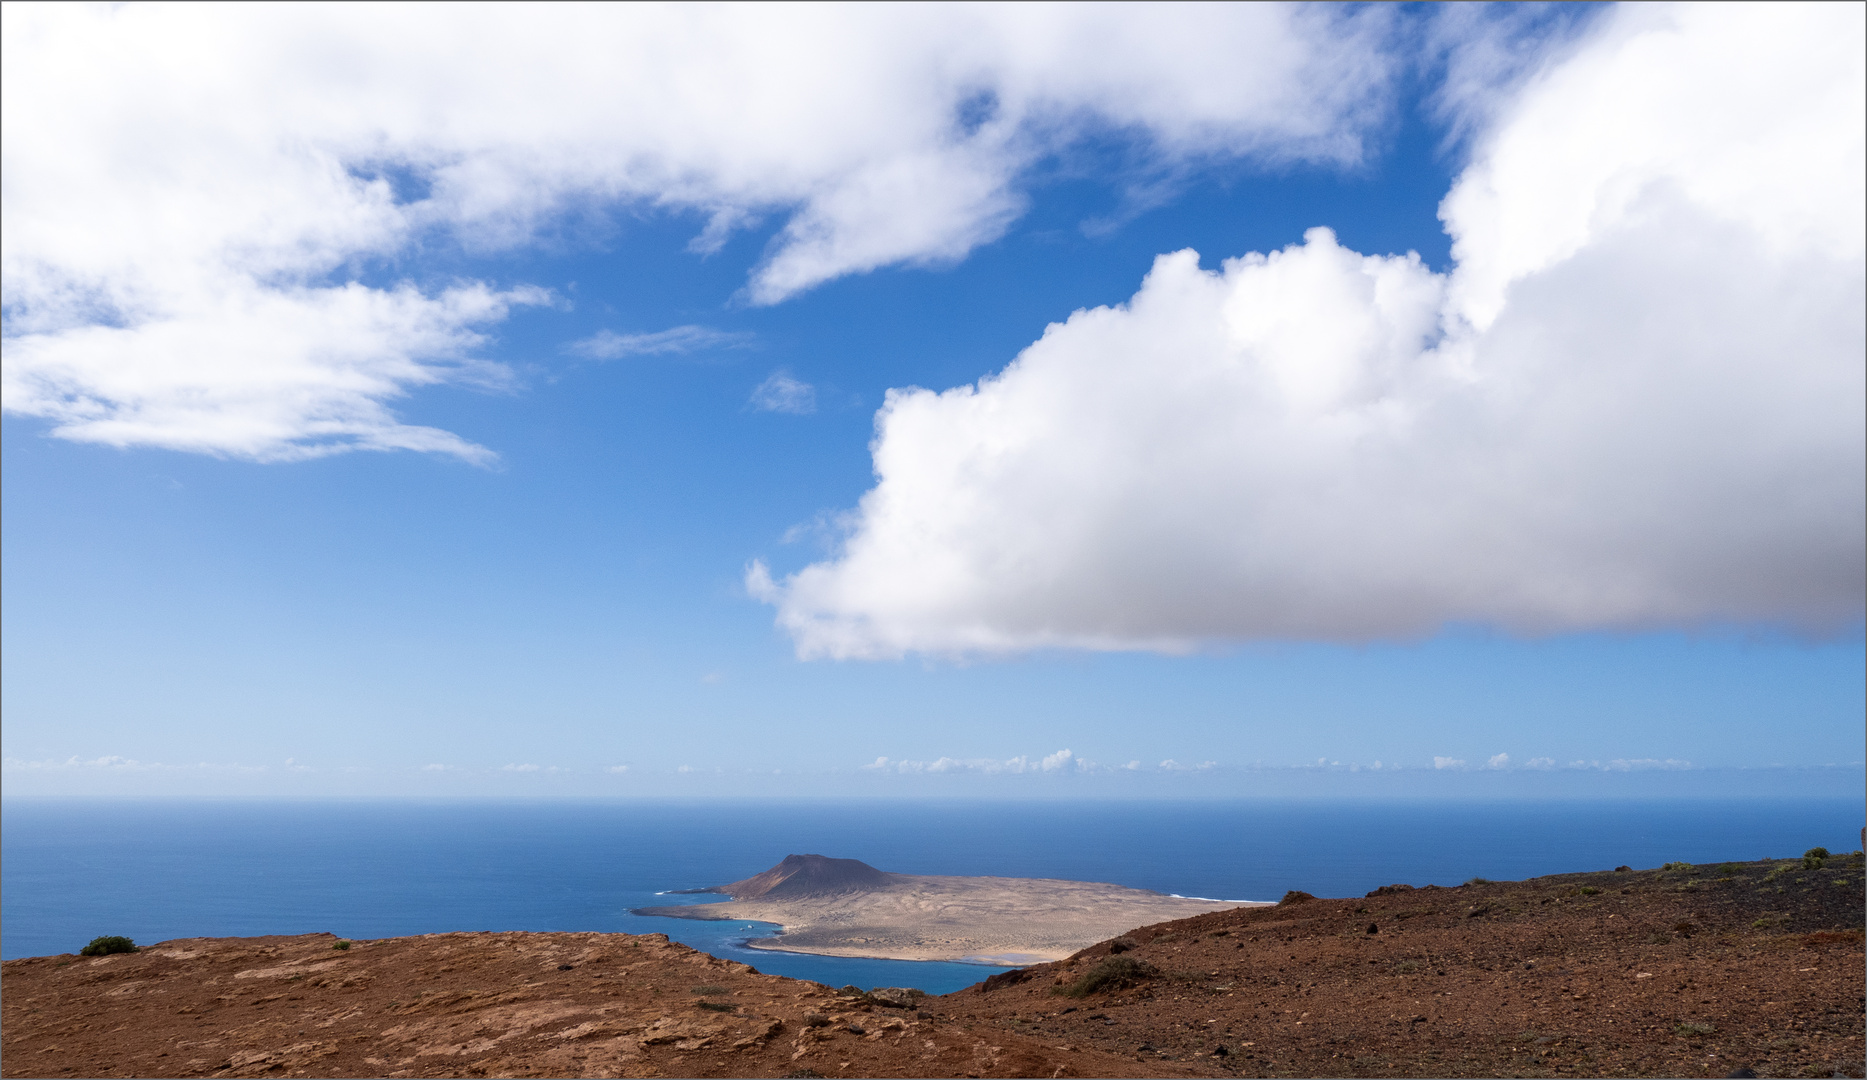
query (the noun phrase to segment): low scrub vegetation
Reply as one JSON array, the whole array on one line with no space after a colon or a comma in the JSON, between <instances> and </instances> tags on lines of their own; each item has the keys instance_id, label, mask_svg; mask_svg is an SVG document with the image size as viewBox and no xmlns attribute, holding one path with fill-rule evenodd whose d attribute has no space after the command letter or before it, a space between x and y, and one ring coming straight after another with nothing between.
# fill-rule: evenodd
<instances>
[{"instance_id":1,"label":"low scrub vegetation","mask_svg":"<svg viewBox=\"0 0 1867 1080\"><path fill-rule=\"evenodd\" d=\"M80 950L80 956L100 956L139 952L138 948L129 937L112 935L96 937Z\"/></svg>"},{"instance_id":2,"label":"low scrub vegetation","mask_svg":"<svg viewBox=\"0 0 1867 1080\"><path fill-rule=\"evenodd\" d=\"M1073 998L1081 998L1100 991L1120 989L1154 977L1158 972L1150 965L1127 956L1110 956L1098 962L1072 983L1057 989L1056 993Z\"/></svg>"}]
</instances>

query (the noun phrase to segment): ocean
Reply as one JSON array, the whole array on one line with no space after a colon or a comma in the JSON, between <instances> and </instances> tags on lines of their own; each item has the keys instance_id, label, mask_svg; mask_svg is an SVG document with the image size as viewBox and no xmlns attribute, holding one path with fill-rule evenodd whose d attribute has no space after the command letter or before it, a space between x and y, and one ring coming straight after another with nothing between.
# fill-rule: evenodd
<instances>
[{"instance_id":1,"label":"ocean","mask_svg":"<svg viewBox=\"0 0 1867 1080\"><path fill-rule=\"evenodd\" d=\"M1864 813L1861 798L1479 802L1268 799L1136 802L450 800L242 801L9 799L0 805L0 958L72 952L97 935L124 934L143 944L178 937L328 932L360 939L462 930L654 932L764 971L837 985L910 986L941 994L974 983L995 970L967 964L846 959L748 950L743 941L772 932L771 926L633 916L630 908L704 899L660 894L745 878L796 852L852 858L902 873L1044 877L1108 882L1201 898L1275 900L1292 888L1323 896L1358 896L1383 883L1457 884L1477 875L1503 881L1549 873L1798 855L1808 847L1855 850Z\"/></svg>"}]
</instances>

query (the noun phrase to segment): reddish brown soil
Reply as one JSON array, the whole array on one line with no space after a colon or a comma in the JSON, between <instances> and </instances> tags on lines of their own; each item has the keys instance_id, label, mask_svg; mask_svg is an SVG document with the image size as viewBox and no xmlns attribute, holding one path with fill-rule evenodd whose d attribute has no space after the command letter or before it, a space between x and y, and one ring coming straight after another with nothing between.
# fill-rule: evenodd
<instances>
[{"instance_id":1,"label":"reddish brown soil","mask_svg":"<svg viewBox=\"0 0 1867 1080\"><path fill-rule=\"evenodd\" d=\"M1141 929L1060 962L998 976L983 986L898 1007L768 975L649 936L582 934L454 934L364 942L337 951L332 937L180 940L121 956L18 959L1 966L0 1072L12 1076L1358 1076L1727 1075L1743 1067L1765 1076L1863 1076L1863 862L1849 855L1812 870L1801 862L1574 875L1229 911ZM1065 996L1100 965L1136 961L1137 971L1080 997Z\"/></svg>"},{"instance_id":2,"label":"reddish brown soil","mask_svg":"<svg viewBox=\"0 0 1867 1080\"><path fill-rule=\"evenodd\" d=\"M1863 860L1855 854L1806 871L1801 860L1641 872L1581 874L1445 889L1406 890L1359 900L1301 900L1266 909L1217 913L1132 932L1136 947L1121 953L1158 969L1157 977L1071 1002L1056 994L1110 956L1107 942L1067 962L1028 969L942 999L943 1015L1003 1024L1075 1047L1128 1054L1137 1075L1180 1068L1209 1075L1342 1076L1725 1076L1745 1067L1762 1076L1863 1076Z\"/></svg>"}]
</instances>

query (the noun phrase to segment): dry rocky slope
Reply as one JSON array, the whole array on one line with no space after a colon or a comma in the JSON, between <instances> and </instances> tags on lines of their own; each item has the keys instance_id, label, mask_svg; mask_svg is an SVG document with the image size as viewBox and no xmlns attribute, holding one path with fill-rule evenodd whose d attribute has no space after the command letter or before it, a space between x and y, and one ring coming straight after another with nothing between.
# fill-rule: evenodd
<instances>
[{"instance_id":1,"label":"dry rocky slope","mask_svg":"<svg viewBox=\"0 0 1867 1080\"><path fill-rule=\"evenodd\" d=\"M772 976L647 935L452 933L334 946L331 936L176 940L123 956L33 958L0 964L0 1070L7 1076L1554 1076L1862 1076L1863 866L1858 856L1579 874L1449 888L1389 887L1361 900L1291 897L1274 908L1236 909L1140 928L1060 962L1004 973L945 998L845 991Z\"/></svg>"},{"instance_id":2,"label":"dry rocky slope","mask_svg":"<svg viewBox=\"0 0 1867 1080\"><path fill-rule=\"evenodd\" d=\"M781 935L749 941L751 947L818 954L912 960L956 960L1009 966L1061 959L1134 926L1248 905L1238 902L1188 899L1109 884L1047 879L907 875L881 871L858 860L794 854L759 875L725 885L681 892L728 894L730 902L636 909L636 914L719 921L754 920L781 924Z\"/></svg>"}]
</instances>

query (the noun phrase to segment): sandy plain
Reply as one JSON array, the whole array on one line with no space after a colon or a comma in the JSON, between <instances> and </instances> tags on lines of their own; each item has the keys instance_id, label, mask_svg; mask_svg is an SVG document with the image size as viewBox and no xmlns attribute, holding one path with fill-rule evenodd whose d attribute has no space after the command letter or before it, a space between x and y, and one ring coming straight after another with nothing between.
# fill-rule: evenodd
<instances>
[{"instance_id":1,"label":"sandy plain","mask_svg":"<svg viewBox=\"0 0 1867 1080\"><path fill-rule=\"evenodd\" d=\"M1269 906L1268 902L1226 901L1177 897L1110 884L1048 879L906 875L879 871L858 861L794 854L761 875L707 890L733 896L729 902L639 909L635 913L714 921L746 920L780 924L780 935L749 940L750 947L825 955L922 961L941 960L1012 966L1059 960L1130 928L1236 908Z\"/></svg>"}]
</instances>

